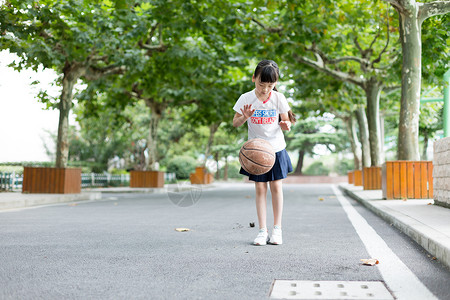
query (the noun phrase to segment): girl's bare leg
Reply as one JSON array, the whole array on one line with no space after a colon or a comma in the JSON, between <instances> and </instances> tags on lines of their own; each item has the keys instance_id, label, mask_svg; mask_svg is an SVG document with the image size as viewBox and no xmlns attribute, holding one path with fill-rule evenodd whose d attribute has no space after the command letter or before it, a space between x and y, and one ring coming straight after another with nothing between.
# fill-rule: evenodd
<instances>
[{"instance_id":1,"label":"girl's bare leg","mask_svg":"<svg viewBox=\"0 0 450 300\"><path fill-rule=\"evenodd\" d=\"M277 225L281 227L282 220L283 206L283 199L282 180L277 180L275 181L270 181L269 183L272 196L272 202L274 217L274 226Z\"/></svg>"},{"instance_id":2,"label":"girl's bare leg","mask_svg":"<svg viewBox=\"0 0 450 300\"><path fill-rule=\"evenodd\" d=\"M265 228L267 228L266 220L267 210L267 202L266 198L267 194L267 183L265 182L255 182L256 198L256 202L257 214L259 223L259 227L260 229Z\"/></svg>"}]
</instances>

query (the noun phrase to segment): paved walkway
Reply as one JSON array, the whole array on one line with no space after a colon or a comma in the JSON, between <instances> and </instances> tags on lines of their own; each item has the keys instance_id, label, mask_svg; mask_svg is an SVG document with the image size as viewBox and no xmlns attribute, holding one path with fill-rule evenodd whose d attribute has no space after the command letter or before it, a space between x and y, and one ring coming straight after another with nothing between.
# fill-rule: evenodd
<instances>
[{"instance_id":1,"label":"paved walkway","mask_svg":"<svg viewBox=\"0 0 450 300\"><path fill-rule=\"evenodd\" d=\"M450 267L450 209L434 205L434 199L412 199L404 201L400 200L382 200L382 190L368 190L364 191L362 187L357 187L347 184L341 184L340 188L350 196L396 227L409 236L426 250L443 263Z\"/></svg>"}]
</instances>

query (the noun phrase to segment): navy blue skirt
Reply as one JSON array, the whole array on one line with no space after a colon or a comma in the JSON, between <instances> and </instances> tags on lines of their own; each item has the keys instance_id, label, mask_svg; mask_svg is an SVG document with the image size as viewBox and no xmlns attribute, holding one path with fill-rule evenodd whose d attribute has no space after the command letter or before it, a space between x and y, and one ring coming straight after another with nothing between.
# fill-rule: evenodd
<instances>
[{"instance_id":1,"label":"navy blue skirt","mask_svg":"<svg viewBox=\"0 0 450 300\"><path fill-rule=\"evenodd\" d=\"M260 175L254 175L250 174L241 167L240 174L244 175L249 176L249 180L257 182L265 182L278 180L286 178L288 173L292 172L293 169L290 158L285 148L282 150L276 153L276 159L274 165L271 170L264 174Z\"/></svg>"}]
</instances>

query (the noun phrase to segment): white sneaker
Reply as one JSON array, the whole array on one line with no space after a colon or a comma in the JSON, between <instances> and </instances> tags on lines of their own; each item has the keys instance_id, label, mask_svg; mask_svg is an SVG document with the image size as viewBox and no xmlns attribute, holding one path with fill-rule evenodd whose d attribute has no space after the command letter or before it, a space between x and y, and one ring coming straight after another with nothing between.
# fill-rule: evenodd
<instances>
[{"instance_id":1,"label":"white sneaker","mask_svg":"<svg viewBox=\"0 0 450 300\"><path fill-rule=\"evenodd\" d=\"M270 239L270 244L276 245L280 245L283 243L282 238L282 232L281 227L277 226L274 226L272 233L272 235Z\"/></svg>"},{"instance_id":2,"label":"white sneaker","mask_svg":"<svg viewBox=\"0 0 450 300\"><path fill-rule=\"evenodd\" d=\"M253 245L263 246L261 245L266 245L269 240L267 229L263 228L264 229L260 229L258 234L254 241Z\"/></svg>"}]
</instances>

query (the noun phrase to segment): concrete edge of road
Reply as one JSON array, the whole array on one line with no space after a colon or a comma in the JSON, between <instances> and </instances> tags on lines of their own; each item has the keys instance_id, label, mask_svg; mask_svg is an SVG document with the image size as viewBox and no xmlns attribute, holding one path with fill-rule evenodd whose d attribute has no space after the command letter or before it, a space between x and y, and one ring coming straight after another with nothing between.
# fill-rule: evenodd
<instances>
[{"instance_id":1,"label":"concrete edge of road","mask_svg":"<svg viewBox=\"0 0 450 300\"><path fill-rule=\"evenodd\" d=\"M36 206L53 204L74 202L79 201L83 201L96 200L101 199L101 192L87 192L83 191L79 194L24 194L17 192L0 194L0 211L6 211L16 209L32 207Z\"/></svg>"},{"instance_id":2,"label":"concrete edge of road","mask_svg":"<svg viewBox=\"0 0 450 300\"><path fill-rule=\"evenodd\" d=\"M450 268L450 241L448 237L428 226L413 218L396 211L388 207L370 201L341 185L338 187L346 194L360 203L380 217L397 228L411 238L437 259L445 265Z\"/></svg>"},{"instance_id":3,"label":"concrete edge of road","mask_svg":"<svg viewBox=\"0 0 450 300\"><path fill-rule=\"evenodd\" d=\"M20 192L10 192L0 193L0 212L24 208L34 207L42 205L46 205L82 201L88 201L99 200L102 198L102 194L107 193L145 193L149 194L173 192L180 192L192 190L193 186L189 185L175 185L168 185L162 188L131 188L127 187L123 188L120 187L116 188L95 188L83 189L81 193L77 194L23 194ZM195 188L204 189L208 189L216 187L215 185L195 185Z\"/></svg>"}]
</instances>

